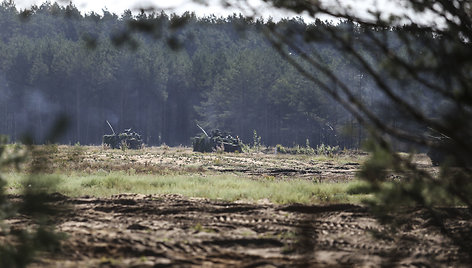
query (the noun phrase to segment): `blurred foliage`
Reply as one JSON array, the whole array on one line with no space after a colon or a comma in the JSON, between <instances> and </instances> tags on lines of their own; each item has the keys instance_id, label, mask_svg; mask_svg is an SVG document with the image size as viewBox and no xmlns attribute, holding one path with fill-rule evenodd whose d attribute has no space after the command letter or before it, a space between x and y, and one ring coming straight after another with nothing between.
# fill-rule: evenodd
<instances>
[{"instance_id":1,"label":"blurred foliage","mask_svg":"<svg viewBox=\"0 0 472 268\"><path fill-rule=\"evenodd\" d=\"M219 19L210 17L199 20L191 13L180 16L144 12L135 18L128 12L119 17L106 11L102 17L92 13L84 17L71 5L65 8L49 4L19 14L12 5L5 2L2 6L2 19L18 15L31 25L27 27L13 23L15 31L9 30L2 35L2 69L9 84L21 84L20 90L27 90L24 81L47 88L51 81L60 82L54 90L69 97L62 89L72 74L77 74L73 88L77 121L73 139L81 141L86 129L81 125L87 117L83 98L93 96L96 104L103 94L120 105L116 112L125 116L126 104L137 88L146 88L145 94L135 98L134 105L144 99L153 99L156 107L171 107L164 111L142 110L147 105L135 105L140 114L147 114L154 129L160 129L154 136L164 137L164 142L186 139L198 131L189 127L197 119L205 126L218 127L239 133L249 141L255 127L268 144L296 139L299 144L308 138L318 144L360 146L368 135L372 140L366 145L371 155L359 174L368 184L361 190L374 193L377 199L369 204L383 222L401 223L404 209L414 207L426 210L433 223L448 237L453 239L466 253L471 254L472 236L447 230L444 223L451 217L437 209L443 205L464 205L471 213L472 105L472 16L471 5L466 1L405 1L404 5L417 13L431 12L441 23L417 24L409 16L383 15L381 11L372 13L369 19L353 13L349 7L328 7L321 1L267 0L274 6L313 16L327 15L340 19L338 24L322 22L319 18L309 25L298 19L264 23L240 16ZM423 168L414 159L396 153L400 150L437 150L444 155L439 174ZM54 12L83 21L79 29L66 22L61 31L49 30L55 23L42 23ZM234 44L242 30L228 29L227 25L243 25L245 40L241 47ZM127 46L139 54L131 56L111 49L110 44L119 47ZM448 139L445 145L425 133L430 129ZM82 44L96 48L93 52L76 49ZM346 124L350 129L348 137L339 135ZM130 73L139 79L118 80ZM98 31L97 21L105 24L106 31ZM276 57L266 44L271 45L280 55ZM11 114L6 113L3 122L11 122ZM142 78L148 82L146 86L135 82ZM142 43L153 49L138 50ZM143 127L147 136L151 136L150 127ZM170 112L170 120L158 120ZM7 26L12 20L4 19L0 23ZM266 35L266 41L260 38L261 33ZM171 51L178 51L168 60ZM89 87L92 92L81 92ZM134 33L147 33L140 37Z\"/></svg>"},{"instance_id":2,"label":"blurred foliage","mask_svg":"<svg viewBox=\"0 0 472 268\"><path fill-rule=\"evenodd\" d=\"M307 29L301 29L296 24L282 25L271 24L267 29L266 36L279 53L307 79L340 104L348 111L362 128L350 129L349 133L365 131L370 138L364 146L371 154L358 175L368 183L350 191L374 194L375 199L369 202L370 207L383 223L398 227L408 222L411 208L423 211L432 225L438 228L444 236L454 241L467 256L472 257L472 234L470 230L447 227L446 223L458 217L452 213L445 213L444 206L451 207L463 206L472 215L472 88L472 52L471 48L472 30L472 6L466 1L397 1L393 3L408 11L400 15L394 14L380 6L372 6L370 12L364 14L341 2L312 1L268 0L275 8L288 9L300 14L309 14L316 22ZM310 50L309 44L332 44L345 53L345 60L356 66L353 71L358 73L358 81L345 79L345 74L329 67L330 57L319 51ZM417 151L428 151L434 165L440 165L439 171L415 160L414 156ZM340 26L322 25L316 18L326 15L337 19ZM379 101L385 105L381 110L371 105L377 96L383 96ZM371 92L359 90L368 80L370 84ZM295 53L301 57L299 62L290 56ZM303 39L296 38L301 31L305 33ZM399 149L411 153L407 155L398 153Z\"/></svg>"},{"instance_id":3,"label":"blurred foliage","mask_svg":"<svg viewBox=\"0 0 472 268\"><path fill-rule=\"evenodd\" d=\"M24 267L33 262L39 251L52 253L60 250L60 240L64 238L64 235L54 230L54 220L61 208L50 203L64 197L55 193L55 187L61 178L41 175L47 170L49 156L57 147L51 145L39 147L28 142L32 139L25 138L24 144L9 144L6 136L0 136L0 231L2 242L0 246L0 267ZM23 182L23 192L18 196L7 196L5 191L6 183L1 173L15 168L18 172L27 158L31 158L31 166L27 168L30 172ZM60 118L53 126L46 140L52 143L67 126L66 118ZM29 223L10 225L3 221L13 217L24 217ZM19 198L19 201L11 201L15 198Z\"/></svg>"}]
</instances>

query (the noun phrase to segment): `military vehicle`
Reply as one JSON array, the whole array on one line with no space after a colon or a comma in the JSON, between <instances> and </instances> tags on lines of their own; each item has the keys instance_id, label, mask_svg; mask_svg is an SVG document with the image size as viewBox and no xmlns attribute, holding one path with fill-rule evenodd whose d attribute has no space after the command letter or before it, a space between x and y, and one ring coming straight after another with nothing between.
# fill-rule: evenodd
<instances>
[{"instance_id":1,"label":"military vehicle","mask_svg":"<svg viewBox=\"0 0 472 268\"><path fill-rule=\"evenodd\" d=\"M217 129L212 131L209 136L206 131L198 125L197 126L201 129L203 133L202 135L198 136L193 139L193 151L200 152L214 152L220 150L227 152L242 152L242 148L243 144L239 137L232 137L229 133L221 131Z\"/></svg>"},{"instance_id":2,"label":"military vehicle","mask_svg":"<svg viewBox=\"0 0 472 268\"><path fill-rule=\"evenodd\" d=\"M125 148L130 149L141 149L143 145L143 142L140 135L130 129L125 129L124 132L120 133L117 136L113 129L111 125L108 121L106 121L110 127L113 133L112 135L104 135L103 138L103 144L113 149L121 149Z\"/></svg>"},{"instance_id":3,"label":"military vehicle","mask_svg":"<svg viewBox=\"0 0 472 268\"><path fill-rule=\"evenodd\" d=\"M435 142L437 147L433 147L428 150L427 154L430 158L431 159L431 163L435 166L438 166L445 161L446 157L446 153L440 148L438 148L440 145L442 148L444 140L443 142L441 139L440 139L433 141Z\"/></svg>"},{"instance_id":4,"label":"military vehicle","mask_svg":"<svg viewBox=\"0 0 472 268\"><path fill-rule=\"evenodd\" d=\"M453 142L451 138L447 137L440 137L433 140L434 146L431 147L427 153L430 158L433 165L435 166L439 166L443 164L447 164L448 166L459 167L472 167L472 158L470 152L465 152L458 149L458 145Z\"/></svg>"},{"instance_id":5,"label":"military vehicle","mask_svg":"<svg viewBox=\"0 0 472 268\"><path fill-rule=\"evenodd\" d=\"M441 133L437 132L431 132L435 135L429 135L430 142L432 142L432 145L427 153L430 158L433 165L438 166L445 164L456 167L472 167L472 160L470 152L466 152L460 149L458 144L453 141L453 139Z\"/></svg>"},{"instance_id":6,"label":"military vehicle","mask_svg":"<svg viewBox=\"0 0 472 268\"><path fill-rule=\"evenodd\" d=\"M447 155L448 148L451 144L451 139L447 136L429 127L426 135L430 143L432 143L427 153L428 157L430 157L431 161L434 166L438 166L442 164L448 158Z\"/></svg>"}]
</instances>

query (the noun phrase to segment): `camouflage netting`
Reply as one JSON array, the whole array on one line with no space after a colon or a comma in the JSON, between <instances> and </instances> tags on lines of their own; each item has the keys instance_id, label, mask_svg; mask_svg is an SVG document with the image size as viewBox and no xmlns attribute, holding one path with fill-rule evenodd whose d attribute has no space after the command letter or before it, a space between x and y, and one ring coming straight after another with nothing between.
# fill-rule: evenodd
<instances>
[{"instance_id":1,"label":"camouflage netting","mask_svg":"<svg viewBox=\"0 0 472 268\"><path fill-rule=\"evenodd\" d=\"M218 130L213 130L209 136L203 134L193 139L193 151L202 152L212 152L216 151L220 149L226 152L242 152L242 144L241 140L237 137L236 138L232 136L225 132L222 132Z\"/></svg>"},{"instance_id":2,"label":"camouflage netting","mask_svg":"<svg viewBox=\"0 0 472 268\"><path fill-rule=\"evenodd\" d=\"M117 135L104 135L103 138L103 144L108 146L113 149L125 148L132 149L141 149L143 145L143 142L140 135L130 129L126 129L125 131Z\"/></svg>"}]
</instances>

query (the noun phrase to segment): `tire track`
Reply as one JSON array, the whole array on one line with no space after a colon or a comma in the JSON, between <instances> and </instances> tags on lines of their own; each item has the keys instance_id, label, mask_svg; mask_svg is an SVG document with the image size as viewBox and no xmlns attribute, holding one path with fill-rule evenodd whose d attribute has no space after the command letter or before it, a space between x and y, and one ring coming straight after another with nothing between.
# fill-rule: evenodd
<instances>
[{"instance_id":1,"label":"tire track","mask_svg":"<svg viewBox=\"0 0 472 268\"><path fill-rule=\"evenodd\" d=\"M58 222L58 229L68 234L69 239L63 242L63 253L51 257L51 266L65 265L72 259L89 267L101 266L126 267L133 266L150 267L154 265L201 266L257 267L261 266L294 267L341 265L352 266L408 265L419 264L433 266L456 266L464 264L461 253L450 241L442 240L439 234L421 220L412 218L413 227L393 233L377 223L365 208L351 205L309 206L297 205L285 206L232 203L195 198L187 198L176 195L117 195L110 198L94 198L90 197L74 198L59 201L72 207ZM467 214L461 222L451 222L451 226L460 231L471 227ZM413 213L412 217L420 217L421 213ZM112 265L101 262L112 260ZM145 262L150 266L138 266Z\"/></svg>"}]
</instances>

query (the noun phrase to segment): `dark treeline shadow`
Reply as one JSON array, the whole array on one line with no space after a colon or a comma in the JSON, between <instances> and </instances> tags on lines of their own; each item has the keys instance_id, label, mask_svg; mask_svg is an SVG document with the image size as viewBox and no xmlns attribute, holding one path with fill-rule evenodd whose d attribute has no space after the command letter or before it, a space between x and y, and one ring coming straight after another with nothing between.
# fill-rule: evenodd
<instances>
[{"instance_id":1,"label":"dark treeline shadow","mask_svg":"<svg viewBox=\"0 0 472 268\"><path fill-rule=\"evenodd\" d=\"M70 127L58 142L69 144L101 144L103 134L111 134L106 119L110 122L118 133L130 128L140 134L147 145L190 145L192 137L201 133L196 123L208 130L217 129L230 132L251 144L254 130L262 137L262 144L273 146L280 144L287 146L311 144L312 148L322 144L347 148L359 148L368 135L368 130L349 111L324 92L323 87L315 85L290 63L290 59L311 68L302 61L306 54L321 57L323 63L331 72L339 74L342 81L355 89L355 95L369 103L369 108L387 122L408 128L412 132L420 132L424 130L419 124L410 124L391 108L394 104L383 94L378 93L374 78L368 75L339 44L325 37L328 30L343 34L354 32L361 39L369 39L368 28L345 22L339 24L320 20L308 25L300 19L287 19L276 22L250 19L241 15L197 18L195 14L171 15L161 12L151 12L134 15L128 11L118 15L106 12L102 16L95 13L81 14L74 5L63 6L48 3L20 13L13 4L5 2L0 6L2 24L0 47L0 104L0 132L9 135L15 142L25 130L31 132L34 143L44 139L47 131L58 114L66 114L71 120ZM263 34L274 26L300 45L300 50L288 49L288 61ZM428 105L432 98L411 81L405 81L404 90L414 97L421 97L428 114L434 113L433 105ZM399 34L408 31L402 28L392 28L380 33L396 38L395 52L409 49L401 44ZM317 78L331 87L339 87L340 83L313 69ZM356 49L374 59L379 52L359 43ZM399 143L398 148L406 149L409 145ZM385 70L380 60L374 65Z\"/></svg>"}]
</instances>

